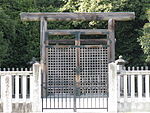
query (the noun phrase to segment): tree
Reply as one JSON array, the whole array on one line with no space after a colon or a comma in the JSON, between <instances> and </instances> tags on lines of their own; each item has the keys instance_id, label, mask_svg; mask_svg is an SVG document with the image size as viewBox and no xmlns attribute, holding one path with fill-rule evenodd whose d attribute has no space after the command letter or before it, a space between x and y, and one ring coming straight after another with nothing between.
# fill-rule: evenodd
<instances>
[{"instance_id":1,"label":"tree","mask_svg":"<svg viewBox=\"0 0 150 113\"><path fill-rule=\"evenodd\" d=\"M137 40L141 35L139 31L147 21L145 17L145 7L149 7L148 6L147 0L49 0L51 1L45 0L3 0L0 2L0 6L2 10L2 14L0 11L0 36L4 46L3 48L6 48L5 51L2 48L4 57L0 57L4 60L0 63L4 67L25 67L29 66L28 63L33 57L39 58L39 30L39 22L21 22L19 14L22 12L111 12L126 11L126 12L130 11L135 12L136 16L135 20L127 22L116 22L116 36L117 40L116 45L116 58L121 55L128 61L130 66L135 65L142 65L145 63L143 59L143 52ZM52 29L56 28L59 29L86 28L84 29L91 28L107 28L107 22L103 21L92 21L88 22L82 21L74 21L72 22L48 22L48 28ZM55 38L61 38L59 37L52 37ZM71 38L70 36L66 38Z\"/></svg>"},{"instance_id":2,"label":"tree","mask_svg":"<svg viewBox=\"0 0 150 113\"><path fill-rule=\"evenodd\" d=\"M146 62L150 63L150 9L148 10L147 11L147 16L148 22L146 23L145 24L142 31L143 33L143 34L139 39L139 41L143 50L145 54L146 60Z\"/></svg>"},{"instance_id":3,"label":"tree","mask_svg":"<svg viewBox=\"0 0 150 113\"><path fill-rule=\"evenodd\" d=\"M40 53L40 44L39 37L40 39L39 32L39 22L22 22L19 14L22 12L57 12L57 11L62 4L62 1L60 0L53 0L49 1L45 0L4 0L0 2L0 6L3 10L3 12L9 17L5 18L2 15L0 18L2 20L0 28L2 27L2 29L0 29L0 33L2 30L2 35L6 41L7 40L9 43L8 42L9 49L8 47L7 53L8 53L3 60L1 67L26 67L31 66L27 63L34 57L37 57L35 58L39 59ZM50 25L52 26L56 26L55 23Z\"/></svg>"},{"instance_id":4,"label":"tree","mask_svg":"<svg viewBox=\"0 0 150 113\"><path fill-rule=\"evenodd\" d=\"M9 39L13 38L14 34L14 28L15 28L14 26L15 24L13 20L11 19L10 18L4 11L0 6L0 18L1 16L0 21L0 26L1 24L0 29L0 66L4 66L2 65L4 64L6 60L4 59L7 59L9 55L9 49L8 49L10 41L9 43Z\"/></svg>"},{"instance_id":5,"label":"tree","mask_svg":"<svg viewBox=\"0 0 150 113\"><path fill-rule=\"evenodd\" d=\"M0 46L1 44L0 49L0 66L1 66L7 56L8 45L7 42L3 37L3 32L0 32Z\"/></svg>"},{"instance_id":6,"label":"tree","mask_svg":"<svg viewBox=\"0 0 150 113\"><path fill-rule=\"evenodd\" d=\"M131 21L125 22L116 22L116 40L117 38L116 47L116 57L117 59L119 55L123 55L124 58L129 62L128 65L133 66L133 65L136 66L144 65L143 54L143 52L137 40L140 35L139 33L139 29L141 29L146 22L147 21L145 17L145 4L147 0L110 0L112 1L108 0L65 0L66 3L62 9L61 7L61 11L66 12L66 11L73 12L135 12L136 18L136 19ZM71 24L77 28L107 28L107 22L96 22L90 21L92 22L74 22ZM137 54L138 52L138 56Z\"/></svg>"}]
</instances>

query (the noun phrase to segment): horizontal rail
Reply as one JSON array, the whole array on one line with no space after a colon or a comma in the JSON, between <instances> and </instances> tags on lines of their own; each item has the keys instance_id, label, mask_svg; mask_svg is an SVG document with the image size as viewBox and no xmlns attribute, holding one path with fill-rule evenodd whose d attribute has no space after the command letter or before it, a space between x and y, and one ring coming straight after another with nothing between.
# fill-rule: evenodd
<instances>
[{"instance_id":1,"label":"horizontal rail","mask_svg":"<svg viewBox=\"0 0 150 113\"><path fill-rule=\"evenodd\" d=\"M0 71L0 76L7 75L32 75L33 73L33 71Z\"/></svg>"},{"instance_id":2,"label":"horizontal rail","mask_svg":"<svg viewBox=\"0 0 150 113\"><path fill-rule=\"evenodd\" d=\"M40 21L41 18L46 18L47 21L64 21L79 20L90 21L94 20L97 21L102 20L106 20L113 19L119 21L124 21L131 20L135 18L135 13L133 12L87 12L89 13L85 12L77 13L61 12L54 13L52 12L53 13L47 12L40 12L32 13L22 12L24 13L20 13L21 19L21 20L26 21Z\"/></svg>"},{"instance_id":3,"label":"horizontal rail","mask_svg":"<svg viewBox=\"0 0 150 113\"><path fill-rule=\"evenodd\" d=\"M50 46L46 46L46 48L97 48L108 47L108 45L82 45L78 46L74 45L48 45Z\"/></svg>"},{"instance_id":4,"label":"horizontal rail","mask_svg":"<svg viewBox=\"0 0 150 113\"><path fill-rule=\"evenodd\" d=\"M99 108L94 108L90 107L90 108L89 107L81 108L77 107L77 109L91 109L95 110L93 109L107 109L107 107ZM45 107L42 109L73 109L73 107L67 108L63 108L61 107L57 108Z\"/></svg>"},{"instance_id":5,"label":"horizontal rail","mask_svg":"<svg viewBox=\"0 0 150 113\"><path fill-rule=\"evenodd\" d=\"M146 70L135 70L133 71L122 71L121 74L124 75L150 75L150 71Z\"/></svg>"},{"instance_id":6,"label":"horizontal rail","mask_svg":"<svg viewBox=\"0 0 150 113\"><path fill-rule=\"evenodd\" d=\"M46 32L50 35L72 35L78 33L78 32L82 35L107 35L109 33L107 29L73 29L71 30L49 30Z\"/></svg>"},{"instance_id":7,"label":"horizontal rail","mask_svg":"<svg viewBox=\"0 0 150 113\"><path fill-rule=\"evenodd\" d=\"M96 44L94 45L98 44L96 45L101 44L103 44L101 43L107 44L108 39L80 39L80 43L83 44ZM75 39L60 39L58 40L48 40L49 44L69 44L67 45L71 44L74 45L75 41Z\"/></svg>"}]
</instances>

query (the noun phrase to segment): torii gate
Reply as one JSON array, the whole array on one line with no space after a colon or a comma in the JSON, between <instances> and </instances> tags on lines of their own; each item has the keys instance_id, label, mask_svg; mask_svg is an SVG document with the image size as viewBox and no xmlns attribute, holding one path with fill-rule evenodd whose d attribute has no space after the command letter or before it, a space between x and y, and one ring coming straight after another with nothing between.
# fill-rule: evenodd
<instances>
[{"instance_id":1,"label":"torii gate","mask_svg":"<svg viewBox=\"0 0 150 113\"><path fill-rule=\"evenodd\" d=\"M106 12L74 13L66 13L68 12L60 13L61 12L55 13L50 13L20 13L22 21L40 21L40 46L42 71L42 87L43 85L42 92L43 96L41 97L46 97L46 103L43 99L42 109L74 109L75 112L78 109L108 109L108 89L109 85L108 82L108 78L107 63L115 61L115 21L126 21L131 20L135 18L134 12ZM99 21L101 20L108 21L108 29L83 29L61 30L47 30L47 21ZM69 40L52 40L51 39L49 43L48 35L74 35L76 36L75 40L68 39ZM80 39L80 35L105 35L108 37L105 39ZM47 100L49 97L51 104L50 102L48 106ZM102 45L98 42L103 42L106 44ZM85 101L90 104L84 105ZM106 103L106 105L101 106L102 103ZM71 67L75 68L75 73L74 71ZM71 42L75 41L75 45ZM97 57L89 57L92 55ZM56 44L61 42L61 45ZM68 61L64 60L66 57ZM92 100L89 102L88 98ZM90 96L95 96L93 101L93 97ZM66 71L67 67L69 71ZM94 102L96 104L93 106ZM86 43L84 44L80 42ZM88 65L92 65L89 67ZM87 98L87 100L83 99ZM70 81L71 83L67 82Z\"/></svg>"}]
</instances>

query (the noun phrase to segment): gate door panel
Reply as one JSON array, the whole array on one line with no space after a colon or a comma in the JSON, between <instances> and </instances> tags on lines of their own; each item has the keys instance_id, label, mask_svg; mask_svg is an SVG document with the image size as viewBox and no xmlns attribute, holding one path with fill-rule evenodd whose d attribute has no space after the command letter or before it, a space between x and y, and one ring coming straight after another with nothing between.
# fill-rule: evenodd
<instances>
[{"instance_id":1,"label":"gate door panel","mask_svg":"<svg viewBox=\"0 0 150 113\"><path fill-rule=\"evenodd\" d=\"M74 92L74 80L76 73L75 74L76 62L75 48L49 48L48 51L48 89L47 87L48 93L47 98L49 99L48 101L50 102L49 105L46 106L53 109L56 108L72 108L73 110L74 106L73 102Z\"/></svg>"},{"instance_id":2,"label":"gate door panel","mask_svg":"<svg viewBox=\"0 0 150 113\"><path fill-rule=\"evenodd\" d=\"M88 108L95 109L93 108L102 109L107 109L107 72L107 66L108 62L107 57L107 48L105 47L101 47L103 48L81 48L80 51L80 64L81 68L80 79L80 87L81 93L79 97L79 102L76 104L78 105L77 108Z\"/></svg>"},{"instance_id":3,"label":"gate door panel","mask_svg":"<svg viewBox=\"0 0 150 113\"><path fill-rule=\"evenodd\" d=\"M47 90L45 91L47 92L46 97L43 101L43 109L74 109L75 112L76 110L77 109L108 109L108 76L107 72L108 64L108 47L99 45L95 45L89 46L91 45L71 46L60 45L58 46L50 46L47 50L47 80L44 85Z\"/></svg>"}]
</instances>

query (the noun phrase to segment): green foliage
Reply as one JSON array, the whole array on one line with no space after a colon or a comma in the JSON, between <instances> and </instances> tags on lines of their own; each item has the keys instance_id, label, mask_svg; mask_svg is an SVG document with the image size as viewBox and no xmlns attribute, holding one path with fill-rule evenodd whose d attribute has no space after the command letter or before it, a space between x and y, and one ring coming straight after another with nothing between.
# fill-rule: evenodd
<instances>
[{"instance_id":1,"label":"green foliage","mask_svg":"<svg viewBox=\"0 0 150 113\"><path fill-rule=\"evenodd\" d=\"M0 29L0 66L5 63L6 60L4 60L8 58L8 53L9 55L8 51L9 41L12 37L13 38L15 26L14 28L14 21L7 15L5 13L2 9L1 7L0 10L0 18L1 16L0 21L0 26L1 24Z\"/></svg>"},{"instance_id":2,"label":"green foliage","mask_svg":"<svg viewBox=\"0 0 150 113\"><path fill-rule=\"evenodd\" d=\"M1 66L6 67L25 67L29 66L28 62L34 57L39 58L39 30L39 22L21 22L19 13L24 12L118 12L116 11L125 12L135 12L136 16L135 20L127 22L116 22L116 40L117 38L116 47L116 59L119 55L123 55L126 61L128 61L130 66L135 65L142 65L145 63L144 60L145 57L137 39L141 36L141 40L140 43L144 49L147 46L143 46L144 44L142 40L146 39L143 37L148 37L148 32L146 29L150 27L146 24L147 20L145 12L150 5L148 2L150 0L1 0L0 3L0 46L0 62ZM48 29L76 29L81 28L85 29L90 28L107 28L107 21L92 21L88 22L82 21L75 21L71 22L48 22ZM143 32L144 30L143 36L140 35L142 34L138 31L144 26ZM143 52L147 55L149 54L149 49ZM52 37L57 39L61 37ZM71 36L66 38L72 38Z\"/></svg>"},{"instance_id":3,"label":"green foliage","mask_svg":"<svg viewBox=\"0 0 150 113\"><path fill-rule=\"evenodd\" d=\"M8 43L3 37L3 32L0 32L0 46L1 44L0 49L0 67L1 65L4 61L7 56L8 44L6 43Z\"/></svg>"},{"instance_id":4,"label":"green foliage","mask_svg":"<svg viewBox=\"0 0 150 113\"><path fill-rule=\"evenodd\" d=\"M123 55L123 56L129 63L127 64L131 66L134 65L134 66L141 65L145 65L143 52L137 40L140 35L139 30L140 29L142 28L146 21L145 14L145 10L147 6L147 0L110 0L112 1L108 0L66 0L66 3L62 9L61 7L61 11L67 12L65 11L74 12L135 12L136 16L136 19L132 21L124 22L116 22L116 40L117 38L116 45L116 57L117 59L119 55ZM107 28L107 22L101 22L103 21L97 22L92 22L73 22L73 24L72 25L76 27L74 28ZM137 54L138 52L138 56Z\"/></svg>"},{"instance_id":5,"label":"green foliage","mask_svg":"<svg viewBox=\"0 0 150 113\"><path fill-rule=\"evenodd\" d=\"M117 0L113 2L113 10L111 11L126 11L135 12L135 16L136 16L135 20L127 22L117 22L116 29L116 36L117 40L116 45L116 57L118 58L119 55L123 55L126 61L127 60L129 62L128 65L133 66L147 65L144 60L144 54L138 41L137 41L140 36L139 30L141 29L146 22L147 21L145 15L146 17L145 10L145 4L144 0Z\"/></svg>"},{"instance_id":6,"label":"green foliage","mask_svg":"<svg viewBox=\"0 0 150 113\"><path fill-rule=\"evenodd\" d=\"M139 41L145 54L146 58L146 62L150 63L150 12L150 8L147 12L147 18L149 21L148 23L145 23L145 24L142 31L143 33L143 34L139 39Z\"/></svg>"},{"instance_id":7,"label":"green foliage","mask_svg":"<svg viewBox=\"0 0 150 113\"><path fill-rule=\"evenodd\" d=\"M5 48L6 48L7 52L2 49L3 50L3 55L6 57L0 57L3 62L0 61L1 65L1 67L26 67L31 66L27 63L30 61L31 61L32 57L37 57L35 58L39 59L40 50L39 37L40 39L39 32L40 34L39 26L39 22L22 22L19 14L22 12L57 12L58 8L62 5L62 1L60 0L53 0L49 1L45 0L3 0L0 2L0 6L3 11L5 14L4 16L4 14L0 12L0 31L1 35L0 39L2 38L4 39L2 40L0 40L0 45L1 43L1 41L4 42L10 42L8 43L3 43L6 44L8 45L8 50L6 46ZM50 25L55 26L55 22ZM0 50L5 47L3 47L1 46ZM2 54L2 51L0 51L1 52Z\"/></svg>"}]
</instances>

